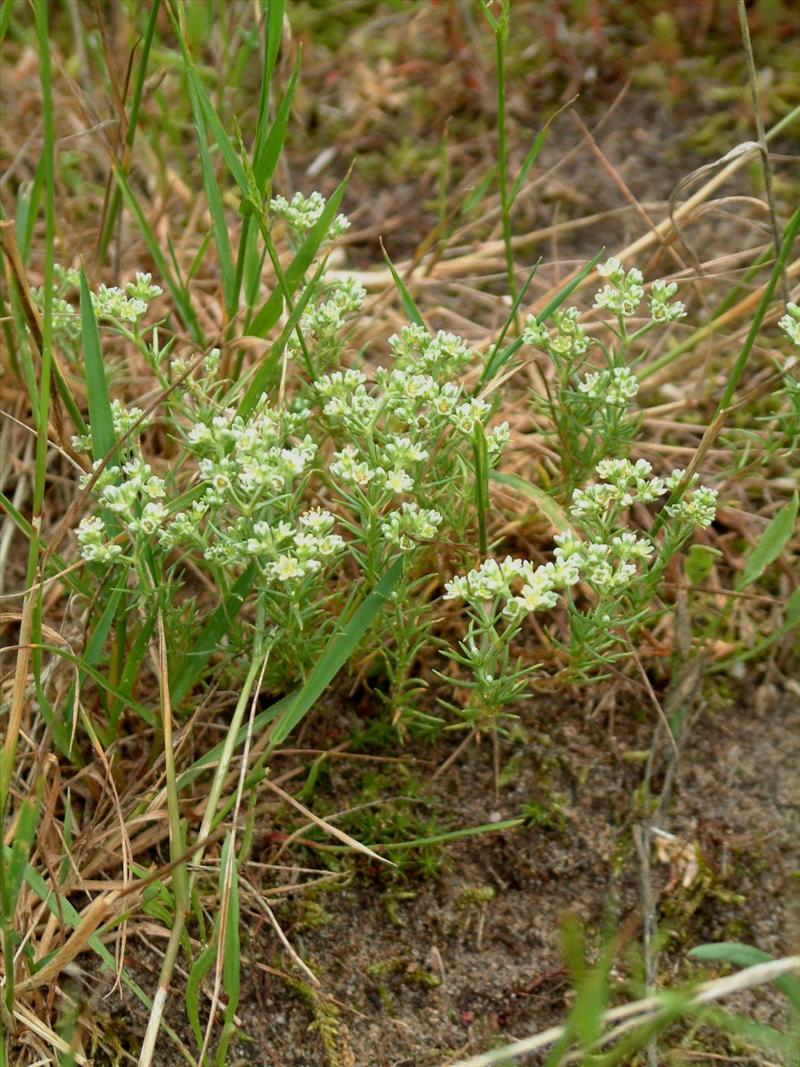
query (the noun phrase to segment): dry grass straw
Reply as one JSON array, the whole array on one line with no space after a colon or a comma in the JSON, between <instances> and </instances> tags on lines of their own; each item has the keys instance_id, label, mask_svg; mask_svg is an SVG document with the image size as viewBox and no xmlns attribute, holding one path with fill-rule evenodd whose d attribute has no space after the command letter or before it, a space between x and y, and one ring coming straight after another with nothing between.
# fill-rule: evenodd
<instances>
[{"instance_id":1,"label":"dry grass straw","mask_svg":"<svg viewBox=\"0 0 800 1067\"><path fill-rule=\"evenodd\" d=\"M746 968L732 975L699 984L686 1005L688 1010L719 1001L743 991L771 983L777 978L788 973L800 973L800 956L792 956ZM663 999L656 995L604 1011L603 1018L604 1023L613 1023L594 1048L598 1050L609 1043L640 1027L644 1027L663 1018L667 1009ZM452 1067L484 1067L551 1046L563 1037L566 1031L565 1027L559 1025L494 1051L452 1063ZM562 1062L569 1063L580 1061L585 1053L577 1052L566 1057Z\"/></svg>"}]
</instances>

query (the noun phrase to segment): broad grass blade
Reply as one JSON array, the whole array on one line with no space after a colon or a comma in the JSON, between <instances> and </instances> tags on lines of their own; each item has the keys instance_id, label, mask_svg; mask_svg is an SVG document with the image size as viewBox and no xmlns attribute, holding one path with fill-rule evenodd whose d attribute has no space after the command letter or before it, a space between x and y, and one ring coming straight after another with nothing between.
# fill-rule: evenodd
<instances>
[{"instance_id":1,"label":"broad grass blade","mask_svg":"<svg viewBox=\"0 0 800 1067\"><path fill-rule=\"evenodd\" d=\"M339 671L354 653L366 631L387 602L390 594L403 572L403 556L395 560L373 591L368 595L341 632L332 637L318 664L292 703L282 716L273 733L271 748L283 742L316 702Z\"/></svg>"}]
</instances>

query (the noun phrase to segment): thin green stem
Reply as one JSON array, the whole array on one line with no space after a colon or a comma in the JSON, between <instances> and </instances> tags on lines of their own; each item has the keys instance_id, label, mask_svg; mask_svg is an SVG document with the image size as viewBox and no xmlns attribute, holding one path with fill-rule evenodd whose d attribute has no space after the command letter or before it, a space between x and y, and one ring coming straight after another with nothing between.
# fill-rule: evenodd
<instances>
[{"instance_id":1,"label":"thin green stem","mask_svg":"<svg viewBox=\"0 0 800 1067\"><path fill-rule=\"evenodd\" d=\"M514 256L510 218L511 202L507 171L508 157L506 119L506 94L505 57L509 26L510 8L509 0L501 0L501 13L496 22L495 35L496 51L498 123L498 176L501 205L502 226L509 294L514 301L516 297L516 287L514 271Z\"/></svg>"}]
</instances>

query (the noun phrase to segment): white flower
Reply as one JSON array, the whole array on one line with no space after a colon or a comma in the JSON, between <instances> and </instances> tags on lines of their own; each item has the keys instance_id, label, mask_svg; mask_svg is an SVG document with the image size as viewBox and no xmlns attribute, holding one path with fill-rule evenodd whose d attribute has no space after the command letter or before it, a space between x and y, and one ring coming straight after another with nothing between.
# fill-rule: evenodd
<instances>
[{"instance_id":1,"label":"white flower","mask_svg":"<svg viewBox=\"0 0 800 1067\"><path fill-rule=\"evenodd\" d=\"M434 537L442 519L441 515L433 509L421 509L413 502L404 502L400 509L391 512L381 524L380 528L383 535L388 542L406 550L413 548L418 541L428 540Z\"/></svg>"},{"instance_id":2,"label":"white flower","mask_svg":"<svg viewBox=\"0 0 800 1067\"><path fill-rule=\"evenodd\" d=\"M341 536L334 534L327 534L317 539L317 550L321 556L326 557L332 556L338 552L343 548L345 543Z\"/></svg>"},{"instance_id":3,"label":"white flower","mask_svg":"<svg viewBox=\"0 0 800 1067\"><path fill-rule=\"evenodd\" d=\"M456 576L450 581L445 583L445 592L443 595L443 600L459 599L463 599L467 597L469 593L469 588L466 576Z\"/></svg>"},{"instance_id":4,"label":"white flower","mask_svg":"<svg viewBox=\"0 0 800 1067\"><path fill-rule=\"evenodd\" d=\"M299 517L300 524L308 529L315 535L320 536L329 532L334 523L334 517L332 513L321 508L316 507L303 512Z\"/></svg>"},{"instance_id":5,"label":"white flower","mask_svg":"<svg viewBox=\"0 0 800 1067\"><path fill-rule=\"evenodd\" d=\"M717 491L702 486L687 495L680 501L673 505L668 505L665 509L670 516L683 521L693 527L709 527L716 517Z\"/></svg>"},{"instance_id":6,"label":"white flower","mask_svg":"<svg viewBox=\"0 0 800 1067\"><path fill-rule=\"evenodd\" d=\"M496 426L486 434L487 442L487 446L490 456L494 457L498 457L502 452L510 440L510 430L508 421L504 421Z\"/></svg>"},{"instance_id":7,"label":"white flower","mask_svg":"<svg viewBox=\"0 0 800 1067\"><path fill-rule=\"evenodd\" d=\"M468 435L472 433L477 422L481 421L489 413L489 406L486 401L476 397L467 401L456 408L451 420L461 433Z\"/></svg>"},{"instance_id":8,"label":"white flower","mask_svg":"<svg viewBox=\"0 0 800 1067\"><path fill-rule=\"evenodd\" d=\"M166 506L159 501L153 501L146 504L145 505L140 516L131 520L130 527L134 532L150 536L156 531L167 516L168 512Z\"/></svg>"},{"instance_id":9,"label":"white flower","mask_svg":"<svg viewBox=\"0 0 800 1067\"><path fill-rule=\"evenodd\" d=\"M615 257L610 257L603 263L598 265L596 269L598 274L602 277L609 277L613 279L620 278L624 275L624 269L620 261Z\"/></svg>"},{"instance_id":10,"label":"white flower","mask_svg":"<svg viewBox=\"0 0 800 1067\"><path fill-rule=\"evenodd\" d=\"M289 202L282 196L273 197L270 201L270 208L276 215L283 216L296 237L303 237L316 224L325 208L326 200L320 193L315 191L307 197L297 191ZM332 239L347 230L350 224L345 215L339 214L332 222L326 234L326 239Z\"/></svg>"},{"instance_id":11,"label":"white flower","mask_svg":"<svg viewBox=\"0 0 800 1067\"><path fill-rule=\"evenodd\" d=\"M289 581L303 577L305 572L299 561L295 556L287 554L282 554L278 558L269 568L271 575L280 581Z\"/></svg>"},{"instance_id":12,"label":"white flower","mask_svg":"<svg viewBox=\"0 0 800 1067\"><path fill-rule=\"evenodd\" d=\"M635 313L644 295L643 276L640 270L632 268L625 274L624 269L618 260L612 257L597 268L600 275L609 278L610 283L606 285L595 294L594 308L606 309L622 317L630 317Z\"/></svg>"},{"instance_id":13,"label":"white flower","mask_svg":"<svg viewBox=\"0 0 800 1067\"><path fill-rule=\"evenodd\" d=\"M393 493L398 494L410 492L413 487L413 482L409 475L403 470L396 469L384 474L384 484L387 489Z\"/></svg>"}]
</instances>

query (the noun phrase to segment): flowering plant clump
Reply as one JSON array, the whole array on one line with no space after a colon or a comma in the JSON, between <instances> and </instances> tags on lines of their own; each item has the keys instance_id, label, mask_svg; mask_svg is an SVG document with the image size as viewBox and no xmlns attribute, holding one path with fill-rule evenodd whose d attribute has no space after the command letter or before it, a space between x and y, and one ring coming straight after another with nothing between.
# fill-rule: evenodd
<instances>
[{"instance_id":1,"label":"flowering plant clump","mask_svg":"<svg viewBox=\"0 0 800 1067\"><path fill-rule=\"evenodd\" d=\"M468 689L469 697L465 706L449 705L458 715L463 725L473 730L496 729L501 715L508 714L504 709L525 694L529 679L537 668L512 657L511 645L528 615L556 607L561 591L575 584L579 578L577 566L567 559L557 558L556 562L535 567L530 561L507 556L504 560L488 559L477 568L446 583L444 600L458 599L465 602L468 616L468 630L457 651L450 650L448 656L468 670L472 678L459 680L458 687Z\"/></svg>"},{"instance_id":2,"label":"flowering plant clump","mask_svg":"<svg viewBox=\"0 0 800 1067\"><path fill-rule=\"evenodd\" d=\"M529 319L523 341L548 352L558 388L537 409L564 444L565 489L572 528L558 535L550 563L487 555L488 471L499 464L511 436L508 421L495 419L498 393L468 386L481 380L481 359L461 337L413 322L390 337L388 366L345 366L346 330L363 305L364 289L352 279L330 279L319 269L294 332L287 331L280 390L241 397L240 385L225 378L219 349L188 359L160 346L156 328L148 341L140 326L150 303L162 290L144 273L123 288L100 287L91 297L96 317L137 345L166 392L162 410L149 414L114 399L110 407L116 447L85 477L98 506L77 528L78 549L87 564L118 569L129 594L173 612L189 565L223 593L239 588L254 607L250 616L261 652L270 651L265 685L284 690L313 668L337 622L355 574L369 591L399 565L398 575L370 634L372 654L382 659L388 684L382 688L398 730L439 728L442 721L418 705L425 682L413 675L423 649L437 644L434 631L444 600L464 605L467 632L446 654L467 672L455 684L469 693L457 719L472 729L496 728L537 669L514 649L532 614L559 611L570 620L572 662L577 674L615 654L616 633L643 621L668 561L695 530L713 521L717 496L679 471L660 478L647 461L622 458L634 427L629 409L638 392L638 379L625 358L632 344L651 329L685 315L674 285L658 281L646 286L639 271L610 260L599 269L605 280L594 307L611 314L612 347L591 335L576 308L557 309L547 323ZM326 201L314 194L270 201L271 215L285 219L293 242L300 242L321 220ZM178 459L158 472L146 461L143 436L155 419L165 428ZM462 553L477 541L484 547L482 564L447 581L440 602L433 598L453 551ZM630 528L632 508L664 505L650 531ZM635 333L628 328L647 294L650 317ZM66 294L78 279L75 272L59 271L57 292ZM90 428L74 437L75 449L94 451ZM342 216L331 220L326 241L343 232L348 221ZM244 638L235 626L227 634L232 656ZM591 351L603 354L605 366L586 366ZM796 318L791 308L781 325L791 335ZM78 314L65 299L65 317Z\"/></svg>"},{"instance_id":3,"label":"flowering plant clump","mask_svg":"<svg viewBox=\"0 0 800 1067\"><path fill-rule=\"evenodd\" d=\"M635 268L625 271L617 259L611 258L596 269L607 282L595 295L594 308L611 314L614 319L604 325L612 340L611 346L590 335L576 307L556 311L547 325L529 317L523 336L526 343L545 352L552 366L554 385L545 396L533 396L534 408L541 418L544 436L555 436L562 462L558 480L567 499L574 488L586 480L597 463L606 456L616 456L628 449L637 428L637 419L631 408L639 392L639 381L628 362L632 349L639 340L656 327L679 320L687 314L683 303L672 299L677 291L677 284L656 279L646 287L641 271ZM630 322L640 314L640 307L647 293L649 316L639 328L631 331ZM592 369L587 366L589 352L598 352L605 366Z\"/></svg>"},{"instance_id":4,"label":"flowering plant clump","mask_svg":"<svg viewBox=\"0 0 800 1067\"><path fill-rule=\"evenodd\" d=\"M469 538L476 522L470 505L475 496L476 464L472 443L477 428L485 434L488 464L496 465L510 436L507 422L488 428L492 408L488 401L465 391L463 376L476 357L461 337L441 331L435 334L413 323L388 340L393 364L376 369L371 381L361 369L336 370L315 379L305 394L319 412L319 420L333 449L324 478L342 513L342 523L351 536L348 546L362 572L374 583L385 572L392 554L402 549L404 561L403 576L394 594L379 647L391 679L390 698L396 724L416 717L414 695L420 686L410 673L432 622L434 607L428 600L411 597L411 588L419 588L426 562L436 556L436 541L461 542Z\"/></svg>"},{"instance_id":5,"label":"flowering plant clump","mask_svg":"<svg viewBox=\"0 0 800 1067\"><path fill-rule=\"evenodd\" d=\"M472 728L497 718L505 705L519 698L536 668L512 663L510 647L528 614L555 608L562 598L571 622L573 667L578 675L588 667L606 661L620 633L636 625L649 605L671 557L697 528L708 527L715 517L716 492L693 483L693 488L664 510L669 517L661 537L626 527L626 511L634 504L649 504L684 485L686 473L676 469L665 479L654 477L648 461L604 460L596 467L599 481L573 493L570 513L577 527L555 537L554 561L534 568L530 562L507 557L503 562L488 558L481 566L446 584L444 599L463 599L467 605L470 626L458 653L450 652L451 658L471 670L471 698L463 712ZM573 588L579 584L590 593L588 611L579 608Z\"/></svg>"}]
</instances>

